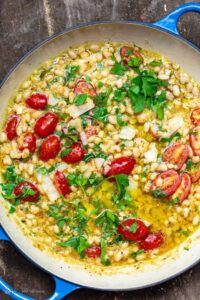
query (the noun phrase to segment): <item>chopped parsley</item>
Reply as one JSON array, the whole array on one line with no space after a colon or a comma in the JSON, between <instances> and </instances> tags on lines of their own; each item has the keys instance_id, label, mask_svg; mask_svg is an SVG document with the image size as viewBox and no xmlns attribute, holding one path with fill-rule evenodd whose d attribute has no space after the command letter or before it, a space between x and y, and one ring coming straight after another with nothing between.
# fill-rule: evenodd
<instances>
[{"instance_id":1,"label":"chopped parsley","mask_svg":"<svg viewBox=\"0 0 200 300\"><path fill-rule=\"evenodd\" d=\"M85 236L79 235L81 236L75 236L70 238L66 241L58 243L59 246L66 247L71 247L75 249L78 253L80 256L80 258L84 258L85 254L84 253L85 250L90 246Z\"/></svg>"},{"instance_id":2,"label":"chopped parsley","mask_svg":"<svg viewBox=\"0 0 200 300\"><path fill-rule=\"evenodd\" d=\"M164 143L169 142L171 142L173 140L179 140L181 138L181 134L178 132L177 132L173 134L169 137L162 137L160 138L160 142Z\"/></svg>"},{"instance_id":3,"label":"chopped parsley","mask_svg":"<svg viewBox=\"0 0 200 300\"><path fill-rule=\"evenodd\" d=\"M166 196L167 195L163 192L159 190L155 190L153 191L152 192L152 196L156 198L165 198Z\"/></svg>"},{"instance_id":4,"label":"chopped parsley","mask_svg":"<svg viewBox=\"0 0 200 300\"><path fill-rule=\"evenodd\" d=\"M74 81L76 73L78 72L79 68L79 66L71 66L67 65L66 67L66 71L65 69L63 80L65 86L67 82L70 81Z\"/></svg>"},{"instance_id":5,"label":"chopped parsley","mask_svg":"<svg viewBox=\"0 0 200 300\"><path fill-rule=\"evenodd\" d=\"M94 119L95 119L104 123L104 124L108 123L108 112L106 108L102 107L97 107L95 108L94 108L92 112L93 112L93 115Z\"/></svg>"},{"instance_id":6,"label":"chopped parsley","mask_svg":"<svg viewBox=\"0 0 200 300\"><path fill-rule=\"evenodd\" d=\"M117 75L122 76L125 74L128 69L127 67L123 66L124 65L120 62L115 62L115 63L112 68L111 67L110 73L113 74Z\"/></svg>"},{"instance_id":7,"label":"chopped parsley","mask_svg":"<svg viewBox=\"0 0 200 300\"><path fill-rule=\"evenodd\" d=\"M87 94L77 94L74 99L74 101L75 105L79 106L84 104L86 102L87 98Z\"/></svg>"},{"instance_id":8,"label":"chopped parsley","mask_svg":"<svg viewBox=\"0 0 200 300\"><path fill-rule=\"evenodd\" d=\"M149 65L149 66L156 67L162 65L162 61L160 60L154 60L150 62Z\"/></svg>"}]
</instances>

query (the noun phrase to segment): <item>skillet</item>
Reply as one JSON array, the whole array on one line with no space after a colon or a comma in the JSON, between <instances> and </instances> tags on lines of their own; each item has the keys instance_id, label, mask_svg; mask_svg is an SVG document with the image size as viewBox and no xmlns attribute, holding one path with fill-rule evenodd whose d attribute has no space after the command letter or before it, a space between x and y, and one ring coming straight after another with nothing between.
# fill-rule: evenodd
<instances>
[{"instance_id":1,"label":"skillet","mask_svg":"<svg viewBox=\"0 0 200 300\"><path fill-rule=\"evenodd\" d=\"M44 61L49 58L55 56L70 46L84 43L90 41L117 41L127 43L133 42L142 48L160 53L174 62L178 64L196 81L200 83L200 74L199 70L200 60L200 50L189 42L179 36L177 28L177 23L180 16L185 13L191 11L200 12L200 3L188 3L179 7L164 18L154 23L128 22L115 22L91 23L84 26L73 28L56 35L37 46L28 53L14 66L5 79L2 84L0 92L0 115L3 115L9 100L14 92L25 78ZM81 287L86 287L107 290L129 290L140 289L160 283L176 276L190 268L200 260L200 241L198 238L200 234L200 230L194 233L192 237L190 251L184 251L184 245L181 245L177 251L167 256L164 262L159 262L155 265L148 265L143 269L136 270L132 267L125 270L118 270L112 275L102 275L90 274L86 271L75 266L58 261L37 249L33 247L14 222L8 217L3 203L3 199L0 199L0 240L5 240L12 241L17 248L29 259L47 272L51 273L55 281L56 287L53 295L48 298L50 300L57 299L61 299L72 291ZM11 287L0 277L0 289L14 299L19 299L30 300L33 298L26 296Z\"/></svg>"}]
</instances>

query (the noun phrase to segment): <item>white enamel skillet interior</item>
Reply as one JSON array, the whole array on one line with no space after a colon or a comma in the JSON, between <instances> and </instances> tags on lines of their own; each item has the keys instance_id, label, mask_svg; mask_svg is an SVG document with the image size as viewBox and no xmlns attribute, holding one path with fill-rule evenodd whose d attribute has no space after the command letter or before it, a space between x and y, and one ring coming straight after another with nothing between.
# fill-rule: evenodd
<instances>
[{"instance_id":1,"label":"white enamel skillet interior","mask_svg":"<svg viewBox=\"0 0 200 300\"><path fill-rule=\"evenodd\" d=\"M200 74L199 70L200 60L200 55L198 50L191 46L185 41L166 32L142 23L113 23L93 24L66 32L44 43L33 51L20 62L11 73L3 85L0 92L0 115L3 116L9 100L13 95L21 83L34 70L46 60L57 55L71 46L88 42L111 41L117 41L125 44L133 42L140 47L159 53L176 63L184 70L196 80L200 83ZM137 269L133 266L123 269L114 269L112 274L108 275L99 275L90 273L82 267L68 264L60 260L60 261L33 247L30 241L22 233L20 229L8 214L5 208L3 199L0 199L0 216L1 224L7 234L17 247L29 258L35 263L45 270L67 281L83 286L100 289L109 290L113 290L136 289L152 285L170 278L180 273L195 264L200 258L200 240L198 240L200 232L196 232L190 240L189 252L184 250L185 244L188 248L188 241L162 260L158 260L155 264L148 264L141 268Z\"/></svg>"}]
</instances>

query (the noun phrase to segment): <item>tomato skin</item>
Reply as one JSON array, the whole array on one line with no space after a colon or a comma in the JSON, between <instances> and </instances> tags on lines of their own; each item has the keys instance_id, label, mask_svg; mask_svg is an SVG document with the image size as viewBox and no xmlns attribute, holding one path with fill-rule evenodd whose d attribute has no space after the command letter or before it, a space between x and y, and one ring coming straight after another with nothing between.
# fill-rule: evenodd
<instances>
[{"instance_id":1,"label":"tomato skin","mask_svg":"<svg viewBox=\"0 0 200 300\"><path fill-rule=\"evenodd\" d=\"M85 255L90 258L97 258L101 256L101 249L100 245L92 244L94 245L92 245L87 249L85 251Z\"/></svg>"},{"instance_id":2,"label":"tomato skin","mask_svg":"<svg viewBox=\"0 0 200 300\"><path fill-rule=\"evenodd\" d=\"M58 155L59 152L61 147L60 146L60 139L58 136L54 135L50 135L45 139L44 140L41 145L39 149L39 158L43 161L47 161L54 158Z\"/></svg>"},{"instance_id":3,"label":"tomato skin","mask_svg":"<svg viewBox=\"0 0 200 300\"><path fill-rule=\"evenodd\" d=\"M85 79L81 79L80 81L79 79L74 88L74 93L77 94L87 94L87 95L92 97L97 95L96 89L95 88L91 83L87 83Z\"/></svg>"},{"instance_id":4,"label":"tomato skin","mask_svg":"<svg viewBox=\"0 0 200 300\"><path fill-rule=\"evenodd\" d=\"M38 94L34 94L29 97L26 101L27 106L36 110L43 110L46 106L48 101L48 97L47 99L46 95L37 93Z\"/></svg>"},{"instance_id":5,"label":"tomato skin","mask_svg":"<svg viewBox=\"0 0 200 300\"><path fill-rule=\"evenodd\" d=\"M20 195L23 191L24 188L28 188L34 191L35 193L34 195L30 195L26 197L23 197L22 200L26 202L35 202L37 201L39 196L40 196L40 193L38 189L33 183L28 181L23 181L25 182L21 182L15 187L14 192L15 195L20 197Z\"/></svg>"},{"instance_id":6,"label":"tomato skin","mask_svg":"<svg viewBox=\"0 0 200 300\"><path fill-rule=\"evenodd\" d=\"M81 144L82 143L75 143L70 147L71 151L70 153L62 157L62 160L67 163L76 163L82 160L84 156L85 152Z\"/></svg>"},{"instance_id":7,"label":"tomato skin","mask_svg":"<svg viewBox=\"0 0 200 300\"><path fill-rule=\"evenodd\" d=\"M180 142L176 143L175 143L168 147L163 154L162 158L164 162L166 162L177 165L178 169L181 169L188 157L189 153L188 146Z\"/></svg>"},{"instance_id":8,"label":"tomato skin","mask_svg":"<svg viewBox=\"0 0 200 300\"><path fill-rule=\"evenodd\" d=\"M17 129L18 124L19 120L19 116L16 114L12 114L14 115L10 116L7 122L6 127L6 132L8 140L10 140L10 141L14 139L17 135L16 129Z\"/></svg>"},{"instance_id":9,"label":"tomato skin","mask_svg":"<svg viewBox=\"0 0 200 300\"><path fill-rule=\"evenodd\" d=\"M54 180L56 187L60 194L64 196L68 195L71 191L70 187L64 174L63 173L63 172L57 170L54 174Z\"/></svg>"},{"instance_id":10,"label":"tomato skin","mask_svg":"<svg viewBox=\"0 0 200 300\"><path fill-rule=\"evenodd\" d=\"M183 173L181 176L181 183L177 190L176 191L173 195L172 199L179 198L180 202L177 204L179 204L185 200L188 196L190 192L191 188L191 178L188 173Z\"/></svg>"},{"instance_id":11,"label":"tomato skin","mask_svg":"<svg viewBox=\"0 0 200 300\"><path fill-rule=\"evenodd\" d=\"M147 226L141 220L135 219L128 219L124 221L118 226L118 233L122 235L125 239L132 241L137 241L143 239L147 236L148 232L149 231ZM137 224L137 227L136 232L131 232L130 229L131 225L134 225L132 224Z\"/></svg>"},{"instance_id":12,"label":"tomato skin","mask_svg":"<svg viewBox=\"0 0 200 300\"><path fill-rule=\"evenodd\" d=\"M31 132L28 132L24 134L23 139L23 143L19 148L20 151L24 151L22 150L27 149L32 153L34 153L36 148L36 138L35 134Z\"/></svg>"},{"instance_id":13,"label":"tomato skin","mask_svg":"<svg viewBox=\"0 0 200 300\"><path fill-rule=\"evenodd\" d=\"M85 130L86 137L89 138L91 136L95 135L96 133L96 127L94 126L89 126L91 127L87 127Z\"/></svg>"},{"instance_id":14,"label":"tomato skin","mask_svg":"<svg viewBox=\"0 0 200 300\"><path fill-rule=\"evenodd\" d=\"M162 172L163 173L158 174L156 178L152 181L151 190L151 191L158 190L164 193L166 197L167 197L175 193L175 192L178 188L180 186L181 180L179 175L175 170L171 169L170 170ZM159 181L162 180L162 184L160 187Z\"/></svg>"},{"instance_id":15,"label":"tomato skin","mask_svg":"<svg viewBox=\"0 0 200 300\"><path fill-rule=\"evenodd\" d=\"M109 170L105 173L105 176L108 177L120 174L127 174L127 175L131 174L132 171L134 167L136 162L134 158L132 157L124 156L113 160L110 164L109 166Z\"/></svg>"},{"instance_id":16,"label":"tomato skin","mask_svg":"<svg viewBox=\"0 0 200 300\"><path fill-rule=\"evenodd\" d=\"M193 134L190 134L190 144L192 148L194 155L199 156L200 156L200 125L195 127L192 130Z\"/></svg>"},{"instance_id":17,"label":"tomato skin","mask_svg":"<svg viewBox=\"0 0 200 300\"><path fill-rule=\"evenodd\" d=\"M200 125L200 108L197 108L193 110L191 116L191 121L195 126Z\"/></svg>"},{"instance_id":18,"label":"tomato skin","mask_svg":"<svg viewBox=\"0 0 200 300\"><path fill-rule=\"evenodd\" d=\"M42 138L46 137L51 134L53 134L56 128L57 124L59 120L58 116L55 113L50 112L43 114L36 122L34 128L34 130L37 135Z\"/></svg>"},{"instance_id":19,"label":"tomato skin","mask_svg":"<svg viewBox=\"0 0 200 300\"><path fill-rule=\"evenodd\" d=\"M155 249L161 246L164 242L164 235L160 232L156 232L158 233L150 233L146 238L139 242L139 245L140 249L144 249L146 251Z\"/></svg>"}]
</instances>

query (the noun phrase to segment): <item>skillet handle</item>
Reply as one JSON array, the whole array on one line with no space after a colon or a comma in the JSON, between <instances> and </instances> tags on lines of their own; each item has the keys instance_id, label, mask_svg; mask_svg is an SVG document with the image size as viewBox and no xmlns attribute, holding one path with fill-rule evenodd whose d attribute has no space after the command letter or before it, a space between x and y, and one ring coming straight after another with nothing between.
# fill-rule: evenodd
<instances>
[{"instance_id":1,"label":"skillet handle","mask_svg":"<svg viewBox=\"0 0 200 300\"><path fill-rule=\"evenodd\" d=\"M55 290L53 294L48 298L45 300L60 300L65 296L69 294L73 291L80 288L80 287L76 285L63 280L55 276L53 276L53 278L55 282ZM4 281L2 277L0 277L0 290L10 297L15 300L36 300L17 291ZM10 241L9 237L6 234L0 225L0 240L3 240Z\"/></svg>"},{"instance_id":2,"label":"skillet handle","mask_svg":"<svg viewBox=\"0 0 200 300\"><path fill-rule=\"evenodd\" d=\"M178 29L177 28L177 24L180 17L182 15L185 13L190 12L199 12L200 14L200 3L190 2L188 3L186 3L178 7L167 15L167 16L153 23L153 25L157 26L158 27L169 31L175 34L179 35Z\"/></svg>"}]
</instances>

